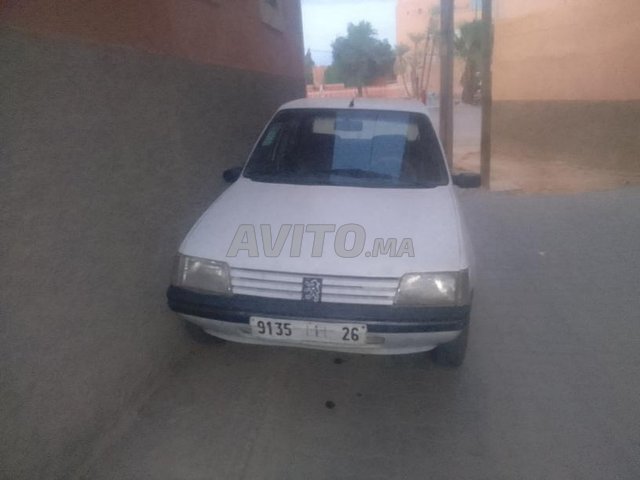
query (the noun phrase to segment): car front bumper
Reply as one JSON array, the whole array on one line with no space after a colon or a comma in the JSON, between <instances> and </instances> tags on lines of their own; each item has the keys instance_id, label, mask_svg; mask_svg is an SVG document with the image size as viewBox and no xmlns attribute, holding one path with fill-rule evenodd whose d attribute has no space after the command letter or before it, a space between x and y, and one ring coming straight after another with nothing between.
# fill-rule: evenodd
<instances>
[{"instance_id":1,"label":"car front bumper","mask_svg":"<svg viewBox=\"0 0 640 480\"><path fill-rule=\"evenodd\" d=\"M431 350L440 344L454 340L469 323L470 306L456 307L407 307L306 302L239 295L225 296L203 294L172 286L167 293L169 307L187 320L200 326L208 333L227 340L245 343L265 345L292 346L345 352L379 354L405 354ZM254 337L251 332L250 321L251 316L288 320L303 320L317 322L367 324L367 343L347 346L331 343L281 341Z\"/></svg>"}]
</instances>

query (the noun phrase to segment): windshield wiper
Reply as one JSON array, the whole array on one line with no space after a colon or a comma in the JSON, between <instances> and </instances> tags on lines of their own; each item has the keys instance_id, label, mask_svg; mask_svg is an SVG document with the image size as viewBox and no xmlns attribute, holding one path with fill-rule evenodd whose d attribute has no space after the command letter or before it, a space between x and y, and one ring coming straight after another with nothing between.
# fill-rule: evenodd
<instances>
[{"instance_id":1,"label":"windshield wiper","mask_svg":"<svg viewBox=\"0 0 640 480\"><path fill-rule=\"evenodd\" d=\"M290 177L295 175L295 172L289 171L255 171L253 172L245 173L245 177L251 179L260 178L285 177Z\"/></svg>"},{"instance_id":2,"label":"windshield wiper","mask_svg":"<svg viewBox=\"0 0 640 480\"><path fill-rule=\"evenodd\" d=\"M439 186L443 186L441 182L429 181L406 181L398 180L393 186L402 187L425 188L434 188Z\"/></svg>"},{"instance_id":3,"label":"windshield wiper","mask_svg":"<svg viewBox=\"0 0 640 480\"><path fill-rule=\"evenodd\" d=\"M245 177L251 180L260 182L271 183L282 183L308 185L317 184L318 181L316 176L302 175L299 173L292 171L265 171L261 172L250 172L249 174L245 174Z\"/></svg>"},{"instance_id":4,"label":"windshield wiper","mask_svg":"<svg viewBox=\"0 0 640 480\"><path fill-rule=\"evenodd\" d=\"M383 183L370 186L383 186L391 188L403 187L414 188L434 188L441 185L441 182L427 181L421 181L401 180L391 175L373 171L358 169L334 169L317 172L319 174L326 174L342 176L354 178L380 179L383 180L392 180L392 183Z\"/></svg>"},{"instance_id":5,"label":"windshield wiper","mask_svg":"<svg viewBox=\"0 0 640 480\"><path fill-rule=\"evenodd\" d=\"M394 178L390 175L372 171L360 169L351 168L351 169L344 168L342 169L335 169L313 172L321 175L325 174L351 177L356 178L365 178L386 179L390 179Z\"/></svg>"},{"instance_id":6,"label":"windshield wiper","mask_svg":"<svg viewBox=\"0 0 640 480\"><path fill-rule=\"evenodd\" d=\"M434 188L442 185L441 182L400 180L390 175L377 172L359 169L331 169L327 170L313 171L304 173L290 170L280 171L261 171L245 173L245 177L253 180L271 183L282 181L289 183L304 184L314 184L323 185L329 175L333 175L358 179L370 179L375 181L366 186L378 188ZM382 180L380 183L374 180Z\"/></svg>"}]
</instances>

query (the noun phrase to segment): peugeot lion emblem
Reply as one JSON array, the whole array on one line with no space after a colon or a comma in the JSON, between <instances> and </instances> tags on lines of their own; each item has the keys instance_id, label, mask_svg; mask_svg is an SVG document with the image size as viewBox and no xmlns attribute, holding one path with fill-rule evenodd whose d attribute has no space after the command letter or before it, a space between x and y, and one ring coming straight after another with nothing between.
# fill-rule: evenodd
<instances>
[{"instance_id":1,"label":"peugeot lion emblem","mask_svg":"<svg viewBox=\"0 0 640 480\"><path fill-rule=\"evenodd\" d=\"M304 277L302 284L302 300L317 303L321 301L322 293L322 278Z\"/></svg>"}]
</instances>

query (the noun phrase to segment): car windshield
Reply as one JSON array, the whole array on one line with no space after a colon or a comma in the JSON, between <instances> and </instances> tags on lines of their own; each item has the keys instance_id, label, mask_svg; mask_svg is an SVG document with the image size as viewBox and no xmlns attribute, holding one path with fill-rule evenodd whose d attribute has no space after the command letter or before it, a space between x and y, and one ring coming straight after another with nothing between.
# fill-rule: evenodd
<instances>
[{"instance_id":1,"label":"car windshield","mask_svg":"<svg viewBox=\"0 0 640 480\"><path fill-rule=\"evenodd\" d=\"M256 181L280 183L395 188L431 188L449 183L441 149L434 130L426 115L407 112L362 110L293 109L282 111L276 115L259 141L245 169L244 176Z\"/></svg>"}]
</instances>

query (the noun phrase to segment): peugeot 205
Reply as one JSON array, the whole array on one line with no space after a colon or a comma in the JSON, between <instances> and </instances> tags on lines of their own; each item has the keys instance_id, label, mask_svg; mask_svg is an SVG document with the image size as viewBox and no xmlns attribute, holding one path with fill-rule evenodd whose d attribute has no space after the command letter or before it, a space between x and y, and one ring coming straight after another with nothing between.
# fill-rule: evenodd
<instances>
[{"instance_id":1,"label":"peugeot 205","mask_svg":"<svg viewBox=\"0 0 640 480\"><path fill-rule=\"evenodd\" d=\"M168 293L169 307L186 319L189 332L237 342L276 346L292 346L371 354L404 354L431 351L436 364L457 366L463 363L467 344L474 285L473 255L453 186L477 186L477 175L467 174L451 177L440 142L422 103L410 101L302 99L282 105L263 131L245 165L224 171L224 178L231 184L206 211L181 243Z\"/></svg>"}]
</instances>

